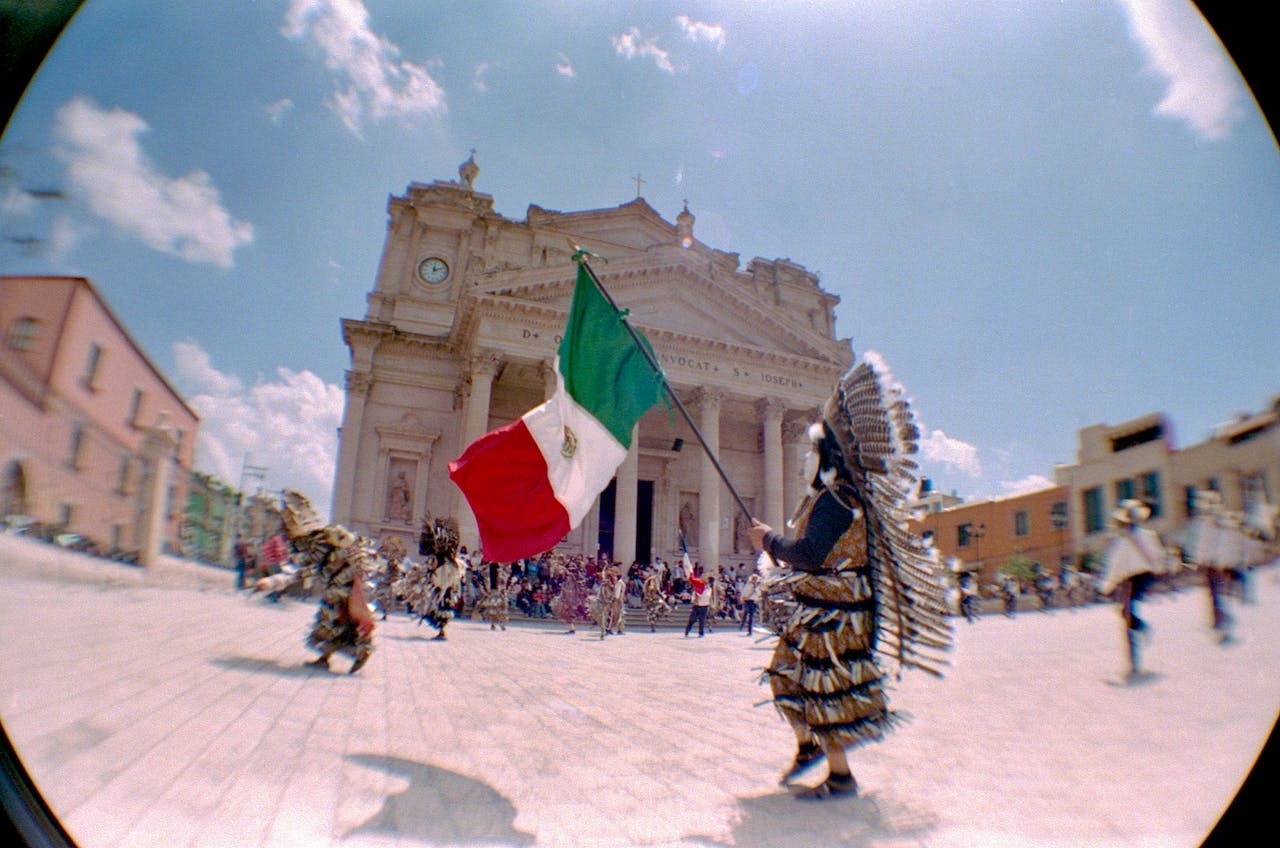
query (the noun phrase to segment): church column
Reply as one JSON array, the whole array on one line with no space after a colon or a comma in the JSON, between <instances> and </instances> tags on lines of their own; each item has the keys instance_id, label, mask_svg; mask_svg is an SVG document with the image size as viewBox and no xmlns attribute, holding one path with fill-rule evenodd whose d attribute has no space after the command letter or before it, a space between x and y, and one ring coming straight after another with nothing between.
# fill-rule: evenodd
<instances>
[{"instance_id":1,"label":"church column","mask_svg":"<svg viewBox=\"0 0 1280 848\"><path fill-rule=\"evenodd\" d=\"M761 520L782 533L785 519L783 471L782 419L786 406L779 398L763 398L758 404L757 409L763 420L762 428L763 456L763 511Z\"/></svg>"},{"instance_id":2,"label":"church column","mask_svg":"<svg viewBox=\"0 0 1280 848\"><path fill-rule=\"evenodd\" d=\"M544 401L552 398L557 388L557 379L558 375L554 361L543 361L540 366L539 371L542 377L544 384Z\"/></svg>"},{"instance_id":3,"label":"church column","mask_svg":"<svg viewBox=\"0 0 1280 848\"><path fill-rule=\"evenodd\" d=\"M355 480L364 412L372 380L371 373L348 370L346 374L346 401L339 438L340 451L332 507L332 521L349 527L353 522L356 481Z\"/></svg>"},{"instance_id":4,"label":"church column","mask_svg":"<svg viewBox=\"0 0 1280 848\"><path fill-rule=\"evenodd\" d=\"M707 447L701 462L698 527L699 542L698 559L703 566L704 574L714 575L720 559L720 497L723 484L712 458L714 454L718 460L721 404L724 396L722 392L703 388L698 395L700 414L699 428Z\"/></svg>"},{"instance_id":5,"label":"church column","mask_svg":"<svg viewBox=\"0 0 1280 848\"><path fill-rule=\"evenodd\" d=\"M614 559L621 563L624 570L636 559L638 490L639 441L637 424L633 428L630 448L616 474L614 529Z\"/></svg>"},{"instance_id":6,"label":"church column","mask_svg":"<svg viewBox=\"0 0 1280 848\"><path fill-rule=\"evenodd\" d=\"M459 447L459 454L478 438L487 432L493 384L500 364L499 358L494 353L481 353L470 360L469 389L466 399L462 424L462 437ZM480 545L477 523L469 505L459 489L455 487L454 502L454 513L458 520L460 532L460 544L466 546L469 551L475 551Z\"/></svg>"},{"instance_id":7,"label":"church column","mask_svg":"<svg viewBox=\"0 0 1280 848\"><path fill-rule=\"evenodd\" d=\"M808 423L802 420L793 420L783 422L782 431L783 457L783 520L787 520L803 498L809 482L803 479L803 469L804 461L809 449L809 444L806 434ZM782 524L774 527L782 533Z\"/></svg>"}]
</instances>

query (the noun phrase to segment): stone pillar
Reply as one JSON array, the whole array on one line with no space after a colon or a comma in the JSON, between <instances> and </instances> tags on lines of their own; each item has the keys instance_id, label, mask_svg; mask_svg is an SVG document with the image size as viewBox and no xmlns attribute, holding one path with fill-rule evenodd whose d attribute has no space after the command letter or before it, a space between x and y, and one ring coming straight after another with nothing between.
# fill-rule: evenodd
<instances>
[{"instance_id":1,"label":"stone pillar","mask_svg":"<svg viewBox=\"0 0 1280 848\"><path fill-rule=\"evenodd\" d=\"M539 370L544 382L544 401L552 398L557 388L558 376L554 361L545 361L541 363Z\"/></svg>"},{"instance_id":2,"label":"stone pillar","mask_svg":"<svg viewBox=\"0 0 1280 848\"><path fill-rule=\"evenodd\" d=\"M638 424L633 427L630 447L616 474L614 532L614 559L621 562L624 571L636 557L637 529L639 451Z\"/></svg>"},{"instance_id":3,"label":"stone pillar","mask_svg":"<svg viewBox=\"0 0 1280 848\"><path fill-rule=\"evenodd\" d=\"M459 447L459 456L473 442L487 432L493 384L500 364L499 358L491 353L482 353L472 358L470 364L469 387L462 420L462 436ZM478 528L474 515L461 491L455 487L454 504L454 515L458 518L460 533L460 544L466 546L470 552L480 547Z\"/></svg>"},{"instance_id":4,"label":"stone pillar","mask_svg":"<svg viewBox=\"0 0 1280 848\"><path fill-rule=\"evenodd\" d=\"M764 398L756 405L762 420L763 488L763 511L759 519L782 533L785 519L783 467L782 420L786 405L778 398Z\"/></svg>"},{"instance_id":5,"label":"stone pillar","mask_svg":"<svg viewBox=\"0 0 1280 848\"><path fill-rule=\"evenodd\" d=\"M809 482L803 479L803 471L804 459L810 449L806 434L808 422L793 419L785 422L782 427L783 462L783 521L788 520L803 498ZM785 528L780 524L777 528L781 533Z\"/></svg>"},{"instance_id":6,"label":"stone pillar","mask_svg":"<svg viewBox=\"0 0 1280 848\"><path fill-rule=\"evenodd\" d=\"M353 523L357 467L364 411L373 376L366 372L347 371L346 376L346 402L342 424L339 431L339 448L338 465L334 491L331 521L348 527Z\"/></svg>"},{"instance_id":7,"label":"stone pillar","mask_svg":"<svg viewBox=\"0 0 1280 848\"><path fill-rule=\"evenodd\" d=\"M140 503L138 531L140 545L139 564L144 567L155 567L162 552L168 515L167 500L172 465L177 444L172 432L168 428L155 427L147 431L141 447L143 459L150 472L143 481L143 486L139 493Z\"/></svg>"},{"instance_id":8,"label":"stone pillar","mask_svg":"<svg viewBox=\"0 0 1280 848\"><path fill-rule=\"evenodd\" d=\"M721 492L724 484L712 461L712 454L718 458L719 446L721 404L724 396L722 392L703 388L698 394L700 413L699 428L706 443L707 449L702 458L700 478L698 523L699 539L698 559L703 566L704 574L714 575L720 560L720 512Z\"/></svg>"}]
</instances>

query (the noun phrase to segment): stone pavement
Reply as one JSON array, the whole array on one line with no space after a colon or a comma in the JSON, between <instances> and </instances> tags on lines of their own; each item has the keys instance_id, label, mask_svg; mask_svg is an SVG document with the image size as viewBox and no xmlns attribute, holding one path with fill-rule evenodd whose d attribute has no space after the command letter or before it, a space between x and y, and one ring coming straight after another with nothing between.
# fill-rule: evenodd
<instances>
[{"instance_id":1,"label":"stone pavement","mask_svg":"<svg viewBox=\"0 0 1280 848\"><path fill-rule=\"evenodd\" d=\"M1209 637L1202 591L1162 596L1145 606L1154 634L1148 653L1153 675L1141 686L1116 686L1122 662L1119 616L1107 605L957 624L953 665L944 681L909 673L892 693L893 704L914 718L883 741L851 752L860 797L815 803L796 800L774 782L793 751L790 733L756 681L772 643L721 630L701 640L670 631L601 638L590 627L568 636L554 624L513 626L504 633L465 619L452 624L445 643L401 615L380 623L371 662L354 677L341 657L330 674L303 666L314 603L292 600L276 605L233 591L231 573L173 560L149 573L9 537L0 537L0 585L8 602L0 623L0 718L42 793L81 848L324 846L863 846L1114 846L1124 848L1199 845L1234 794L1276 719L1280 696L1280 577L1272 568L1256 577L1257 603L1237 607L1240 641L1224 649Z\"/></svg>"}]
</instances>

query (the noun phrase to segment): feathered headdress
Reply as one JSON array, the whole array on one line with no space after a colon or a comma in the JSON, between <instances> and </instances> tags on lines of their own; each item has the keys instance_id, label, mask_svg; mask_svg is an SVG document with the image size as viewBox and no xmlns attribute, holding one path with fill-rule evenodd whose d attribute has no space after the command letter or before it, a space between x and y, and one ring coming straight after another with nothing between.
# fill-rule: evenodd
<instances>
[{"instance_id":1,"label":"feathered headdress","mask_svg":"<svg viewBox=\"0 0 1280 848\"><path fill-rule=\"evenodd\" d=\"M437 518L434 523L434 551L439 561L453 560L458 552L460 541L460 534L457 521L452 518Z\"/></svg>"},{"instance_id":2,"label":"feathered headdress","mask_svg":"<svg viewBox=\"0 0 1280 848\"><path fill-rule=\"evenodd\" d=\"M830 483L824 476L825 487L845 503L851 499L840 489L849 485L867 513L869 555L879 601L877 652L898 664L899 675L903 668L917 668L936 675L946 663L939 653L952 645L942 570L936 551L910 530L908 501L917 488L915 454L920 433L902 387L894 381L881 362L862 361L841 379L822 410L824 427L838 447L845 471Z\"/></svg>"},{"instance_id":3,"label":"feathered headdress","mask_svg":"<svg viewBox=\"0 0 1280 848\"><path fill-rule=\"evenodd\" d=\"M282 517L286 533L290 540L300 540L324 528L328 525L319 515L306 496L294 490L285 490L282 495L283 504Z\"/></svg>"}]
</instances>

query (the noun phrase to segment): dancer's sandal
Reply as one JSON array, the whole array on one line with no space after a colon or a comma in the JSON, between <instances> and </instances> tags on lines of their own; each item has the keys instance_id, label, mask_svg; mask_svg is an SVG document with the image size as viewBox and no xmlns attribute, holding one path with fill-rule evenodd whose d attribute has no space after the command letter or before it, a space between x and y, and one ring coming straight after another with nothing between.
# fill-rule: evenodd
<instances>
[{"instance_id":1,"label":"dancer's sandal","mask_svg":"<svg viewBox=\"0 0 1280 848\"><path fill-rule=\"evenodd\" d=\"M850 774L848 775L831 775L822 783L814 787L802 790L796 793L797 799L813 800L831 797L852 797L857 795L858 788L856 779Z\"/></svg>"},{"instance_id":2,"label":"dancer's sandal","mask_svg":"<svg viewBox=\"0 0 1280 848\"><path fill-rule=\"evenodd\" d=\"M781 776L779 780L780 785L785 785L790 783L814 765L825 758L825 753L816 743L806 743L800 745L791 766Z\"/></svg>"}]
</instances>

